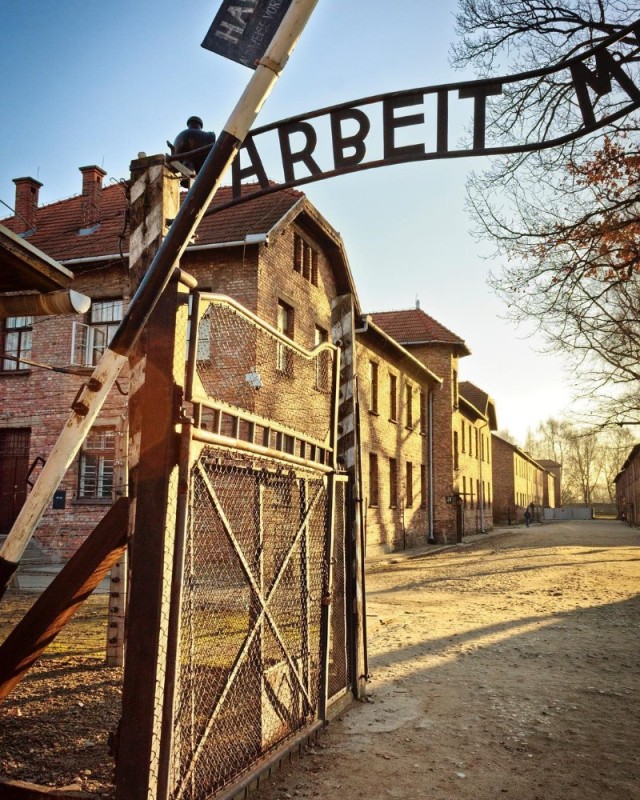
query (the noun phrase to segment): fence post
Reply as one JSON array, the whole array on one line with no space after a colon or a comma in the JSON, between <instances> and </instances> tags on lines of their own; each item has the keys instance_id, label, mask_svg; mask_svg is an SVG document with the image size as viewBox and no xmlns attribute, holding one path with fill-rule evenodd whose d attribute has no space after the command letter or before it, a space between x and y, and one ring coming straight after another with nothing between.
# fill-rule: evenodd
<instances>
[{"instance_id":1,"label":"fence post","mask_svg":"<svg viewBox=\"0 0 640 800\"><path fill-rule=\"evenodd\" d=\"M356 345L353 295L347 294L335 298L332 307L332 337L334 342L341 341L340 377L338 419L339 426L338 443L338 460L345 469L349 478L347 517L348 524L347 549L347 627L352 658L353 676L353 692L358 699L366 697L367 667L366 638L366 606L364 572L364 535L361 510L360 445L357 435L356 413Z\"/></svg>"}]
</instances>

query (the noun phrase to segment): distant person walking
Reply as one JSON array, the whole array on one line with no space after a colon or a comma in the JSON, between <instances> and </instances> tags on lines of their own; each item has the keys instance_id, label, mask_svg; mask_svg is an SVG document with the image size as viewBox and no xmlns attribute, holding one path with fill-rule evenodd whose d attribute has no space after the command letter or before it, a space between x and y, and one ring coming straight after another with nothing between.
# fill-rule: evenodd
<instances>
[{"instance_id":1,"label":"distant person walking","mask_svg":"<svg viewBox=\"0 0 640 800\"><path fill-rule=\"evenodd\" d=\"M527 506L527 508L524 513L524 517L525 525L528 528L530 526L531 518L531 513L529 508Z\"/></svg>"}]
</instances>

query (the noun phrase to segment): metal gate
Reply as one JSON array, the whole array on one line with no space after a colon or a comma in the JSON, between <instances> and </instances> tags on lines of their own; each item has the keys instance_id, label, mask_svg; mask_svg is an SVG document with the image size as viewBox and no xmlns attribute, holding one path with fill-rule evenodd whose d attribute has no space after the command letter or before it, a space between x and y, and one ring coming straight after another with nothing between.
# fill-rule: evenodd
<instances>
[{"instance_id":1,"label":"metal gate","mask_svg":"<svg viewBox=\"0 0 640 800\"><path fill-rule=\"evenodd\" d=\"M159 797L188 800L234 795L240 783L262 768L266 760L322 723L333 700L349 693L350 677L347 642L345 548L345 478L336 469L337 406L339 350L327 342L308 352L225 296L198 294L192 296L191 336L185 397L193 418L183 421L179 473L179 503L168 642L159 766Z\"/></svg>"}]
</instances>

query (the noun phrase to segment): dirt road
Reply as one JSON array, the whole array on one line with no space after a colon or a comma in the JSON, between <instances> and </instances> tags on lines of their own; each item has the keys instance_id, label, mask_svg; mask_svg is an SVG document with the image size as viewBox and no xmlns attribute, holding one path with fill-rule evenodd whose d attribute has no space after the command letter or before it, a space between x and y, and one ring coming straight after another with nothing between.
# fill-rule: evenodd
<instances>
[{"instance_id":1,"label":"dirt road","mask_svg":"<svg viewBox=\"0 0 640 800\"><path fill-rule=\"evenodd\" d=\"M472 546L374 568L368 574L368 622L372 702L357 705L327 729L311 752L277 775L255 796L261 800L288 798L428 798L432 800L489 800L499 797L527 800L635 800L640 797L640 533L614 521L541 525L490 538Z\"/></svg>"}]
</instances>

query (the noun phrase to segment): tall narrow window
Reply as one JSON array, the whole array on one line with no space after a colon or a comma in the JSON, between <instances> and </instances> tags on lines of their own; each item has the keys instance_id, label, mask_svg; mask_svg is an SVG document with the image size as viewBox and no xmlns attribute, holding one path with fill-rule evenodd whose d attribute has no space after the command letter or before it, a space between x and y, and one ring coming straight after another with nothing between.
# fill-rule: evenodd
<instances>
[{"instance_id":1,"label":"tall narrow window","mask_svg":"<svg viewBox=\"0 0 640 800\"><path fill-rule=\"evenodd\" d=\"M389 461L389 493L390 499L389 503L390 507L397 507L398 498L397 463L396 459L390 458Z\"/></svg>"},{"instance_id":2,"label":"tall narrow window","mask_svg":"<svg viewBox=\"0 0 640 800\"><path fill-rule=\"evenodd\" d=\"M369 410L373 413L378 414L378 364L373 361L369 361Z\"/></svg>"},{"instance_id":3,"label":"tall narrow window","mask_svg":"<svg viewBox=\"0 0 640 800\"><path fill-rule=\"evenodd\" d=\"M462 502L464 507L468 506L467 505L467 493L466 480L466 476L463 476L462 481L462 490L463 500Z\"/></svg>"},{"instance_id":4,"label":"tall narrow window","mask_svg":"<svg viewBox=\"0 0 640 800\"><path fill-rule=\"evenodd\" d=\"M413 464L407 460L406 465L405 485L406 499L406 507L409 508L413 506L414 499L413 486Z\"/></svg>"},{"instance_id":5,"label":"tall narrow window","mask_svg":"<svg viewBox=\"0 0 640 800\"><path fill-rule=\"evenodd\" d=\"M113 484L115 449L115 429L111 427L93 427L90 432L81 451L79 462L79 473L78 498L88 500L111 500L113 493Z\"/></svg>"},{"instance_id":6,"label":"tall narrow window","mask_svg":"<svg viewBox=\"0 0 640 800\"><path fill-rule=\"evenodd\" d=\"M318 252L307 242L299 235L295 233L294 240L294 262L293 266L294 270L313 285L318 286Z\"/></svg>"},{"instance_id":7,"label":"tall narrow window","mask_svg":"<svg viewBox=\"0 0 640 800\"><path fill-rule=\"evenodd\" d=\"M278 301L276 325L277 330L289 338L293 340L293 309L287 304L282 301ZM276 363L276 367L278 371L284 373L289 372L291 364L291 353L283 343L278 342L277 346Z\"/></svg>"},{"instance_id":8,"label":"tall narrow window","mask_svg":"<svg viewBox=\"0 0 640 800\"><path fill-rule=\"evenodd\" d=\"M389 419L393 421L397 421L397 379L395 375L391 374L389 376Z\"/></svg>"},{"instance_id":9,"label":"tall narrow window","mask_svg":"<svg viewBox=\"0 0 640 800\"><path fill-rule=\"evenodd\" d=\"M379 486L378 463L378 458L377 454L371 453L369 455L369 506L376 507L379 505Z\"/></svg>"},{"instance_id":10,"label":"tall narrow window","mask_svg":"<svg viewBox=\"0 0 640 800\"><path fill-rule=\"evenodd\" d=\"M112 338L123 316L123 299L113 299L111 300L97 301L93 303L90 311L88 324L76 322L73 329L71 363L75 365L88 367L96 365Z\"/></svg>"},{"instance_id":11,"label":"tall narrow window","mask_svg":"<svg viewBox=\"0 0 640 800\"><path fill-rule=\"evenodd\" d=\"M28 369L28 365L18 359L30 357L32 345L32 334L33 316L23 316L21 317L9 317L4 320L4 324L2 348L3 355L2 366L2 371L12 371Z\"/></svg>"},{"instance_id":12,"label":"tall narrow window","mask_svg":"<svg viewBox=\"0 0 640 800\"><path fill-rule=\"evenodd\" d=\"M327 350L323 350L316 358L316 389L326 392L331 388L331 382L330 378L331 372L331 353ZM319 326L315 326L314 333L314 345L315 347L329 340L328 331Z\"/></svg>"},{"instance_id":13,"label":"tall narrow window","mask_svg":"<svg viewBox=\"0 0 640 800\"><path fill-rule=\"evenodd\" d=\"M424 391L420 391L420 434L426 434L427 430L427 406L426 395Z\"/></svg>"},{"instance_id":14,"label":"tall narrow window","mask_svg":"<svg viewBox=\"0 0 640 800\"><path fill-rule=\"evenodd\" d=\"M475 437L475 446L476 456L479 460L481 456L479 445L479 432L477 428L474 429Z\"/></svg>"},{"instance_id":15,"label":"tall narrow window","mask_svg":"<svg viewBox=\"0 0 640 800\"><path fill-rule=\"evenodd\" d=\"M458 432L454 430L453 435L453 464L454 470L459 470L459 449Z\"/></svg>"},{"instance_id":16,"label":"tall narrow window","mask_svg":"<svg viewBox=\"0 0 640 800\"><path fill-rule=\"evenodd\" d=\"M420 484L421 508L427 508L427 478L426 465L421 463L420 468Z\"/></svg>"},{"instance_id":17,"label":"tall narrow window","mask_svg":"<svg viewBox=\"0 0 640 800\"><path fill-rule=\"evenodd\" d=\"M412 387L409 383L405 383L405 411L406 421L405 423L407 428L413 428L413 391Z\"/></svg>"},{"instance_id":18,"label":"tall narrow window","mask_svg":"<svg viewBox=\"0 0 640 800\"><path fill-rule=\"evenodd\" d=\"M463 453L466 452L465 438L465 424L463 420L461 427L461 450Z\"/></svg>"}]
</instances>

